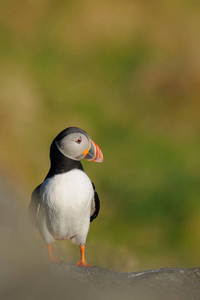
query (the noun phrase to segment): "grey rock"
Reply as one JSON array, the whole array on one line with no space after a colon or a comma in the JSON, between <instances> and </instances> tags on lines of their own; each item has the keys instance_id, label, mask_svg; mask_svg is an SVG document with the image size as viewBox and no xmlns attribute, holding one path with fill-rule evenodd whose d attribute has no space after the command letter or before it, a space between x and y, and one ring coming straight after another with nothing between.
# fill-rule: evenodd
<instances>
[{"instance_id":1,"label":"grey rock","mask_svg":"<svg viewBox=\"0 0 200 300\"><path fill-rule=\"evenodd\" d=\"M85 284L91 288L91 290L98 292L98 294L104 293L104 299L149 299L180 300L178 299L187 300L200 300L200 268L187 269L167 268L140 272L122 273L115 272L107 269L97 268L78 268L72 265L67 264L62 266L67 271L73 273L74 278L78 278Z\"/></svg>"}]
</instances>

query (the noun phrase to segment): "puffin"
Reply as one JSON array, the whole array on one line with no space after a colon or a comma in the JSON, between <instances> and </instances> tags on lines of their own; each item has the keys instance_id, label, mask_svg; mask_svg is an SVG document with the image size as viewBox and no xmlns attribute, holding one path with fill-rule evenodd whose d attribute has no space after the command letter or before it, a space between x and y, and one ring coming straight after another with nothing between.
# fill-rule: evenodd
<instances>
[{"instance_id":1,"label":"puffin","mask_svg":"<svg viewBox=\"0 0 200 300\"><path fill-rule=\"evenodd\" d=\"M52 251L52 243L58 240L62 240L71 239L72 243L77 244L80 248L81 257L76 266L83 267L94 267L86 263L85 256L85 251L86 239L89 229L90 223L98 216L100 208L100 200L94 184L86 174L80 161L82 159L99 163L103 162L103 154L99 147L84 130L76 127L68 127L59 133L54 139L50 147L50 168L43 182L35 188L31 196L31 201L28 208L28 215L33 226L38 229L43 239L46 244L50 260L54 262L60 263L61 261L53 256Z\"/></svg>"}]
</instances>

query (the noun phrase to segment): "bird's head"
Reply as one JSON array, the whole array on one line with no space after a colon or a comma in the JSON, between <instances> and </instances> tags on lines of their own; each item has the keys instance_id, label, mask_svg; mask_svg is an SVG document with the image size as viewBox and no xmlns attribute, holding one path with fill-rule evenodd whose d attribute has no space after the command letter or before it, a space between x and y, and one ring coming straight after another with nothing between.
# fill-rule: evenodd
<instances>
[{"instance_id":1,"label":"bird's head","mask_svg":"<svg viewBox=\"0 0 200 300\"><path fill-rule=\"evenodd\" d=\"M79 161L80 160L84 158L85 159L90 161L99 162L103 162L103 156L102 152L98 146L98 145L93 142L85 131L79 128L75 127L69 127L58 134L54 141L59 151L65 156L73 160Z\"/></svg>"}]
</instances>

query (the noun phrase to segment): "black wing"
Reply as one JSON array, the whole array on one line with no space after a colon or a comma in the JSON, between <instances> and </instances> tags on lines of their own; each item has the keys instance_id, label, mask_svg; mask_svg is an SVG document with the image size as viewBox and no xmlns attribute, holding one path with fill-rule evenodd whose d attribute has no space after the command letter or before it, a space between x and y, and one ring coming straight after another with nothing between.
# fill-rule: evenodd
<instances>
[{"instance_id":1,"label":"black wing","mask_svg":"<svg viewBox=\"0 0 200 300\"><path fill-rule=\"evenodd\" d=\"M100 208L100 201L97 193L95 187L94 183L92 183L94 191L94 197L91 204L90 222L91 222L98 216Z\"/></svg>"},{"instance_id":2,"label":"black wing","mask_svg":"<svg viewBox=\"0 0 200 300\"><path fill-rule=\"evenodd\" d=\"M40 186L42 185L39 185L33 192L31 196L31 200L30 204L28 208L28 214L31 222L34 227L38 227L38 221L40 213L41 206L40 191Z\"/></svg>"}]
</instances>

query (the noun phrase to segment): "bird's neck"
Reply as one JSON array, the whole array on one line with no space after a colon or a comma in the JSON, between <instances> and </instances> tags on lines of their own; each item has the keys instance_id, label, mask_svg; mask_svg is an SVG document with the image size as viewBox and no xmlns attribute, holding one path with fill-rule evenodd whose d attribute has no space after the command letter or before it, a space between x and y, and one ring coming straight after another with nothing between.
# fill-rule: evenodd
<instances>
[{"instance_id":1,"label":"bird's neck","mask_svg":"<svg viewBox=\"0 0 200 300\"><path fill-rule=\"evenodd\" d=\"M80 161L73 160L63 155L58 149L54 141L53 141L51 146L50 149L50 157L51 165L48 173L45 179L46 179L55 175L64 173L69 171L73 169L77 169L84 170Z\"/></svg>"}]
</instances>

